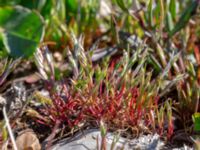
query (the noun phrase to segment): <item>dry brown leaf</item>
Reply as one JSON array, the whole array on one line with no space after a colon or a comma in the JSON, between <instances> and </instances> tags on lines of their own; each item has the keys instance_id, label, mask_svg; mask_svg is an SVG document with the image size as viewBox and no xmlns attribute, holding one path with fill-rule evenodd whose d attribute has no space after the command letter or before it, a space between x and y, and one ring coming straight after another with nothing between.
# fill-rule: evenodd
<instances>
[{"instance_id":1,"label":"dry brown leaf","mask_svg":"<svg viewBox=\"0 0 200 150\"><path fill-rule=\"evenodd\" d=\"M20 150L41 150L41 146L38 139L36 135L31 129L27 129L27 130L22 131L19 135L16 140L17 148Z\"/></svg>"}]
</instances>

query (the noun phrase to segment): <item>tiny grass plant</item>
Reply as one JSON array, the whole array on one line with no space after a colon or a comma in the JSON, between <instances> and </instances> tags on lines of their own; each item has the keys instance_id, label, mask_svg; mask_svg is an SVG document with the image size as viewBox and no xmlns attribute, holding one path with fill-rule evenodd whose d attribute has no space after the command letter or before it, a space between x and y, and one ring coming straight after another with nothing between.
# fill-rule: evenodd
<instances>
[{"instance_id":1,"label":"tiny grass plant","mask_svg":"<svg viewBox=\"0 0 200 150\"><path fill-rule=\"evenodd\" d=\"M69 129L75 128L79 126L89 124L96 127L99 127L102 120L103 120L109 130L121 129L125 130L129 130L133 137L138 135L145 127L148 132L154 129L154 133L158 128L161 135L163 130L164 117L170 119L168 132L169 138L173 132L173 123L171 120L172 114L170 105L166 103L167 114L163 111L163 107L159 108L159 92L162 91L160 87L161 87L170 68L177 59L178 55L172 57L166 68L156 78L152 79L152 71L147 71L147 58L150 54L148 49L140 45L137 51L132 55L127 51L124 50L123 56L117 59L110 60L109 58L105 58L103 62L99 64L93 64L91 60L91 56L85 54L82 44L81 39L78 40L74 39L74 48L71 52L70 62L75 71L70 83L65 83L61 84L62 88L60 92L55 89L53 83L48 83L49 87L50 97L52 100L52 104L47 103L38 111L44 116L45 120L39 118L37 122L53 127L59 122L59 126L63 126ZM154 123L159 122L159 129ZM154 116L157 111L158 116Z\"/></svg>"},{"instance_id":2,"label":"tiny grass plant","mask_svg":"<svg viewBox=\"0 0 200 150\"><path fill-rule=\"evenodd\" d=\"M0 37L0 59L7 57L9 51L11 56L32 56L34 52L35 61L42 78L46 84L46 89L50 92L50 97L46 98L38 93L34 93L35 98L42 104L42 107L37 108L38 112L31 110L27 110L26 112L36 117L38 122L52 128L52 134L48 137L49 142L57 133L57 129L63 128L69 130L87 126L104 128L105 124L107 130L112 130L122 129L133 136L137 135L141 132L157 131L161 135L166 135L169 140L172 136L175 128L173 118L179 119L179 126L187 132L191 132L197 128L199 120L191 120L200 112L199 102L200 86L200 62L199 41L200 37L199 18L199 0L187 0L183 2L176 0L154 0L144 1L119 0L103 1L109 11L108 17L102 15L100 11L102 5L102 1L95 0L91 1L83 0L37 1L30 1L28 5L23 1L12 0L11 2L5 1L4 3L0 2L1 6L1 15L6 18L10 8L15 13L21 12L17 20L11 15L9 20L3 18L0 31L3 33ZM64 77L61 82L56 82L56 74L53 59L48 49L42 42L47 43L57 43L53 46L49 46L50 50L57 50L62 51L67 44L70 46L66 48L67 64L71 73L66 80ZM101 47L113 46L119 53L120 57L107 57L97 61L94 63L92 59L93 51L85 52L84 48L89 48L96 39ZM9 57L0 67L0 86L4 83L6 78L15 66L21 60L9 60ZM130 34L135 34L133 43L137 46L130 45L126 45L131 38L120 39L120 31ZM11 33L9 27L7 27L10 23L23 24ZM35 16L37 27L31 24L35 17L29 17L22 19L25 13ZM135 44L138 37L144 39L141 44ZM32 44L27 44L27 35L31 37ZM2 134L5 134L5 128L2 124ZM44 23L45 21L46 27L44 36ZM8 38L9 34L17 33ZM8 49L6 53L4 43ZM4 30L9 33L4 35ZM71 29L75 34L70 34ZM18 39L15 35L21 35ZM22 42L11 42L20 40ZM167 132L165 127L167 121ZM23 25L28 25L25 29ZM6 139L8 135L3 135ZM16 4L21 6L14 7ZM85 38L80 35L83 33ZM33 32L38 30L42 32ZM77 40L76 36L80 36Z\"/></svg>"}]
</instances>

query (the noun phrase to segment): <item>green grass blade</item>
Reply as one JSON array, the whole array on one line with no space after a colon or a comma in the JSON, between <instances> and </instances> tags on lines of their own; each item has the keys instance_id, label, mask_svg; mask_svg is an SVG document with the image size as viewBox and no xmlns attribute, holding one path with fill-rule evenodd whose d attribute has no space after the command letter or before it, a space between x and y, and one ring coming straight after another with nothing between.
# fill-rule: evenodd
<instances>
[{"instance_id":1,"label":"green grass blade","mask_svg":"<svg viewBox=\"0 0 200 150\"><path fill-rule=\"evenodd\" d=\"M129 12L127 7L125 5L124 0L116 0L116 1L118 5L124 12L128 13Z\"/></svg>"},{"instance_id":2,"label":"green grass blade","mask_svg":"<svg viewBox=\"0 0 200 150\"><path fill-rule=\"evenodd\" d=\"M173 29L169 34L170 38L171 37L176 33L182 29L182 28L186 26L186 25L189 21L189 20L197 8L198 4L198 2L196 1L191 1L189 5L187 6L189 7L186 7L181 16L178 22Z\"/></svg>"},{"instance_id":3,"label":"green grass blade","mask_svg":"<svg viewBox=\"0 0 200 150\"><path fill-rule=\"evenodd\" d=\"M171 15L174 21L176 18L176 11L177 13L176 6L176 0L170 0L169 6L169 10Z\"/></svg>"},{"instance_id":4,"label":"green grass blade","mask_svg":"<svg viewBox=\"0 0 200 150\"><path fill-rule=\"evenodd\" d=\"M152 28L153 24L153 0L150 0L148 6L148 17L149 23Z\"/></svg>"}]
</instances>

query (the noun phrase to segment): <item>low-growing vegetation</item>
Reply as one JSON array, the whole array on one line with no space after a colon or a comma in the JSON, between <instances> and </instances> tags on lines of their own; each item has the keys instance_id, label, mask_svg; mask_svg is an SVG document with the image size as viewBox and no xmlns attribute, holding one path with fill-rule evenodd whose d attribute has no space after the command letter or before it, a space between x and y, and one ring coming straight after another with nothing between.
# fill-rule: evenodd
<instances>
[{"instance_id":1,"label":"low-growing vegetation","mask_svg":"<svg viewBox=\"0 0 200 150\"><path fill-rule=\"evenodd\" d=\"M71 137L75 133L88 129L95 128L100 129L102 134L101 150L105 149L106 140L105 136L107 132L120 132L121 136L131 139L136 138L141 135L158 133L168 148L179 146L184 144L199 148L200 114L200 66L200 0L194 0L147 0L59 0L32 0L28 1L22 0L0 1L0 106L1 114L0 127L0 144L2 149L11 149L27 148L32 145L21 146L18 141L20 131L32 130L39 140L38 145L43 145L44 149L50 149L53 144L66 137Z\"/></svg>"}]
</instances>

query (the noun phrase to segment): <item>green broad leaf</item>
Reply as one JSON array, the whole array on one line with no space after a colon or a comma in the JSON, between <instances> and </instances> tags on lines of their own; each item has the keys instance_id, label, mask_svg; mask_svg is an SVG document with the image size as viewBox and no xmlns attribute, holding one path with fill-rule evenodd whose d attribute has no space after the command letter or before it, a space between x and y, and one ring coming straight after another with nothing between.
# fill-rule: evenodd
<instances>
[{"instance_id":1,"label":"green broad leaf","mask_svg":"<svg viewBox=\"0 0 200 150\"><path fill-rule=\"evenodd\" d=\"M176 18L176 11L177 13L176 6L176 0L170 0L169 6L169 10L174 21Z\"/></svg>"},{"instance_id":2,"label":"green broad leaf","mask_svg":"<svg viewBox=\"0 0 200 150\"><path fill-rule=\"evenodd\" d=\"M7 53L4 47L2 36L0 33L0 59L1 59L7 56Z\"/></svg>"},{"instance_id":3,"label":"green broad leaf","mask_svg":"<svg viewBox=\"0 0 200 150\"><path fill-rule=\"evenodd\" d=\"M194 113L192 117L194 124L194 130L196 131L200 131L200 113Z\"/></svg>"},{"instance_id":4,"label":"green broad leaf","mask_svg":"<svg viewBox=\"0 0 200 150\"><path fill-rule=\"evenodd\" d=\"M170 37L174 35L175 33L179 31L184 27L186 26L186 25L189 21L191 17L196 10L198 5L198 1L193 1L195 0L191 1L189 5L187 6L189 7L186 7L181 16L179 20L173 29L169 34Z\"/></svg>"},{"instance_id":5,"label":"green broad leaf","mask_svg":"<svg viewBox=\"0 0 200 150\"><path fill-rule=\"evenodd\" d=\"M128 13L129 12L127 7L125 5L124 0L116 0L116 1L118 5L124 12Z\"/></svg>"},{"instance_id":6,"label":"green broad leaf","mask_svg":"<svg viewBox=\"0 0 200 150\"><path fill-rule=\"evenodd\" d=\"M20 6L10 7L12 6L9 6L5 7L0 7L0 32L2 36L2 40L5 47L9 55L13 57L28 57L32 56L41 41L42 41L44 33L44 23L43 19L40 15L35 12Z\"/></svg>"}]
</instances>

